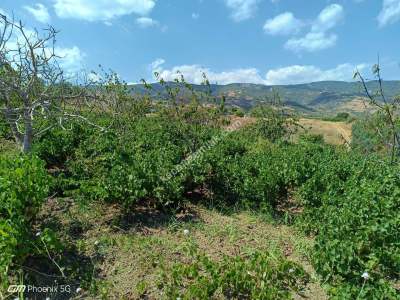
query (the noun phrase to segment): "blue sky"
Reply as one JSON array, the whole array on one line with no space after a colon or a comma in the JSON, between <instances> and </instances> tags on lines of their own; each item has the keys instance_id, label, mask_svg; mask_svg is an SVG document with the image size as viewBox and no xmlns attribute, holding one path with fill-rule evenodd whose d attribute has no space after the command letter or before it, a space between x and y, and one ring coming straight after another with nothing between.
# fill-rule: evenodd
<instances>
[{"instance_id":1,"label":"blue sky","mask_svg":"<svg viewBox=\"0 0 400 300\"><path fill-rule=\"evenodd\" d=\"M179 69L190 82L198 83L202 80L201 73L206 72L210 81L222 84L234 82L273 84L287 84L326 80L351 80L353 71L356 67L366 73L376 61L379 53L384 79L400 79L400 0L165 0L42 0L37 1L15 0L1 0L0 11L24 21L27 27L44 28L46 24L50 24L60 31L57 41L57 49L63 57L62 65L69 73L84 69L97 71L99 64L112 69L128 82L137 82L142 78L152 80L154 71L158 71L165 80L172 80Z\"/></svg>"}]
</instances>

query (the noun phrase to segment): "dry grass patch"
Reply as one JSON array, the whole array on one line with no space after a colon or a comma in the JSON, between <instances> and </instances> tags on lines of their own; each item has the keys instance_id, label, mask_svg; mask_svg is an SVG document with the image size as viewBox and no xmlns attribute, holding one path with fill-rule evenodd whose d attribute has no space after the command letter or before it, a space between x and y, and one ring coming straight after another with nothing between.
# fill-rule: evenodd
<instances>
[{"instance_id":1,"label":"dry grass patch","mask_svg":"<svg viewBox=\"0 0 400 300\"><path fill-rule=\"evenodd\" d=\"M304 128L304 130L300 130L299 134L307 131L308 133L319 135L319 134L323 135L325 142L329 144L338 145L348 144L351 142L352 128L351 130L352 125L351 123L326 121L315 119L307 119L303 118L298 121Z\"/></svg>"},{"instance_id":2,"label":"dry grass patch","mask_svg":"<svg viewBox=\"0 0 400 300\"><path fill-rule=\"evenodd\" d=\"M288 226L267 222L263 217L247 212L233 213L229 215L197 206L190 206L185 211L175 214L167 214L143 207L139 208L127 216L123 214L118 206L102 205L79 206L68 200L51 200L53 201L42 214L42 221L57 224L61 235L73 242L84 255L92 257L95 264L94 284L96 285L95 294L112 299L157 299L164 298L159 287L161 270L169 270L174 263L188 261L187 247L194 247L212 259L219 261L224 255L233 256L245 256L255 251L265 251L281 255L302 265L309 274L314 275L307 257L314 241L295 232ZM313 299L326 299L325 293L315 281L309 284L306 294ZM93 297L88 293L87 298Z\"/></svg>"}]
</instances>

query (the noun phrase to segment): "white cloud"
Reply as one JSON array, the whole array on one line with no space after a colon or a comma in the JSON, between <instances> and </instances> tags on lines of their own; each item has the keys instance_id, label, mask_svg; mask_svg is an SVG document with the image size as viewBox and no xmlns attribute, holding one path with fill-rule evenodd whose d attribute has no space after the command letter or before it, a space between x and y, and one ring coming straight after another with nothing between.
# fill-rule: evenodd
<instances>
[{"instance_id":1,"label":"white cloud","mask_svg":"<svg viewBox=\"0 0 400 300\"><path fill-rule=\"evenodd\" d=\"M147 17L141 17L136 19L136 23L142 28L146 28L156 26L160 25L159 24L159 22L151 18Z\"/></svg>"},{"instance_id":2,"label":"white cloud","mask_svg":"<svg viewBox=\"0 0 400 300\"><path fill-rule=\"evenodd\" d=\"M60 66L66 73L68 77L77 73L83 69L85 54L76 46L74 46L70 48L56 47L55 49L55 53L60 57L58 61L59 61Z\"/></svg>"},{"instance_id":3,"label":"white cloud","mask_svg":"<svg viewBox=\"0 0 400 300\"><path fill-rule=\"evenodd\" d=\"M332 47L336 44L337 39L337 35L333 34L327 34L323 32L308 32L304 37L298 38L293 38L288 40L285 44L285 48L292 51L297 53L305 51L313 52L325 49Z\"/></svg>"},{"instance_id":4,"label":"white cloud","mask_svg":"<svg viewBox=\"0 0 400 300\"><path fill-rule=\"evenodd\" d=\"M329 80L339 80L350 81L356 68L361 71L368 66L365 64L355 65L347 63L339 65L331 69L324 70L318 67L311 65L295 65L269 70L263 77L257 68L241 68L227 71L217 72L199 65L185 65L172 67L171 69L165 69L161 66L166 62L162 59L158 59L148 66L154 71L157 71L164 80L168 81L172 81L177 78L182 74L187 82L199 84L203 81L203 73L205 73L210 82L222 84L237 83L249 83L270 85L291 84L295 84Z\"/></svg>"},{"instance_id":5,"label":"white cloud","mask_svg":"<svg viewBox=\"0 0 400 300\"><path fill-rule=\"evenodd\" d=\"M49 63L58 63L60 67L64 72L67 77L71 77L75 75L79 72L84 69L84 61L86 54L81 51L79 47L75 46L71 47L65 47L55 46L53 51L53 44L50 42L43 44L44 49L38 49L38 55L44 55L48 58L52 57L53 52L58 58L53 58ZM13 30L9 40L6 44L7 49L13 52L17 51L19 47L23 47L26 43L25 38L19 30ZM37 40L38 38L42 37L41 33L35 31L30 28L25 27L24 32L28 40L32 42ZM44 50L44 53L41 51Z\"/></svg>"},{"instance_id":6,"label":"white cloud","mask_svg":"<svg viewBox=\"0 0 400 300\"><path fill-rule=\"evenodd\" d=\"M132 14L145 15L151 12L155 5L155 0L54 0L54 8L57 15L61 18L70 18L81 19L89 21L103 21L110 20L119 16Z\"/></svg>"},{"instance_id":7,"label":"white cloud","mask_svg":"<svg viewBox=\"0 0 400 300\"><path fill-rule=\"evenodd\" d=\"M241 82L239 83L264 83L263 79L260 75L258 70L254 68L241 69L237 69L228 71L219 72L215 72L208 68L205 68L199 65L186 65L176 66L170 69L165 69L161 67L166 61L162 59L157 59L159 60L154 61L150 66L153 72L158 72L160 75L160 77L167 81L172 81L177 78L180 78L181 74L183 75L186 81L192 83L196 84L200 84L204 81L203 74L204 72L211 83L215 83L224 84Z\"/></svg>"},{"instance_id":8,"label":"white cloud","mask_svg":"<svg viewBox=\"0 0 400 300\"><path fill-rule=\"evenodd\" d=\"M258 4L260 0L225 0L225 3L228 8L232 10L232 12L231 17L232 17L234 21L238 22L246 20L252 17L255 13L258 7Z\"/></svg>"},{"instance_id":9,"label":"white cloud","mask_svg":"<svg viewBox=\"0 0 400 300\"><path fill-rule=\"evenodd\" d=\"M49 23L51 18L49 13L47 7L40 3L37 3L33 6L24 6L23 8L33 15L33 16L38 22L45 23Z\"/></svg>"},{"instance_id":10,"label":"white cloud","mask_svg":"<svg viewBox=\"0 0 400 300\"><path fill-rule=\"evenodd\" d=\"M165 62L165 60L161 58L157 58L156 60L152 62L149 66L149 68L152 73L156 72L160 72L162 69L162 67L161 67Z\"/></svg>"},{"instance_id":11,"label":"white cloud","mask_svg":"<svg viewBox=\"0 0 400 300\"><path fill-rule=\"evenodd\" d=\"M324 70L318 67L311 65L295 65L276 69L268 71L266 75L266 82L271 85L290 84L309 83L311 82L333 80L336 81L351 81L353 74L356 69L363 70L368 65L364 64L356 65L346 63L336 66L335 68Z\"/></svg>"},{"instance_id":12,"label":"white cloud","mask_svg":"<svg viewBox=\"0 0 400 300\"><path fill-rule=\"evenodd\" d=\"M322 10L314 23L312 27L312 31L315 32L325 32L333 28L334 27L343 19L344 15L344 10L342 6L338 4L331 4Z\"/></svg>"},{"instance_id":13,"label":"white cloud","mask_svg":"<svg viewBox=\"0 0 400 300\"><path fill-rule=\"evenodd\" d=\"M192 13L191 17L192 15L192 19L197 19L201 16L197 13Z\"/></svg>"},{"instance_id":14,"label":"white cloud","mask_svg":"<svg viewBox=\"0 0 400 300\"><path fill-rule=\"evenodd\" d=\"M305 51L309 52L313 52L329 48L335 46L338 38L336 34L328 33L328 31L338 25L344 16L344 11L342 6L338 4L331 4L322 10L316 19L312 24L311 29L306 35L300 38L292 38L287 41L285 45L285 48L292 51L297 53Z\"/></svg>"},{"instance_id":15,"label":"white cloud","mask_svg":"<svg viewBox=\"0 0 400 300\"><path fill-rule=\"evenodd\" d=\"M378 20L379 26L382 27L389 24L392 24L400 20L400 0L384 0L382 9L379 14L377 18Z\"/></svg>"},{"instance_id":16,"label":"white cloud","mask_svg":"<svg viewBox=\"0 0 400 300\"><path fill-rule=\"evenodd\" d=\"M298 33L302 26L303 26L303 22L300 20L295 18L293 14L290 12L285 12L271 19L267 20L263 28L266 33L273 35L286 35Z\"/></svg>"}]
</instances>

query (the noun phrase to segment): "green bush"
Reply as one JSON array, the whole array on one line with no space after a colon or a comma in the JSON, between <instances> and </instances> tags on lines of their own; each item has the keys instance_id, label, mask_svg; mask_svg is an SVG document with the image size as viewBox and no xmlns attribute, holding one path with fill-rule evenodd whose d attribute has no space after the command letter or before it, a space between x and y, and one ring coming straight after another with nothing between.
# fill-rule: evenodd
<instances>
[{"instance_id":1,"label":"green bush","mask_svg":"<svg viewBox=\"0 0 400 300\"><path fill-rule=\"evenodd\" d=\"M316 246L313 260L315 268L332 286L332 295L352 299L356 297L361 290L364 298L374 297L391 299L396 293L389 283L398 280L400 265L400 218L398 202L400 185L399 168L380 161L377 157L361 155L327 145L305 141L295 145L285 144L272 144L242 131L233 133L222 141L207 154L196 170L203 166L203 180L215 199L227 205L242 205L246 207L267 207L272 212L280 200L290 190L295 190L305 210L299 221L299 225L316 235ZM371 277L366 283L361 276L364 272L368 272Z\"/></svg>"},{"instance_id":2,"label":"green bush","mask_svg":"<svg viewBox=\"0 0 400 300\"><path fill-rule=\"evenodd\" d=\"M3 115L3 114L0 113L0 138L3 138L8 140L13 138L11 131Z\"/></svg>"},{"instance_id":3,"label":"green bush","mask_svg":"<svg viewBox=\"0 0 400 300\"><path fill-rule=\"evenodd\" d=\"M390 154L391 149L390 144L392 144L392 135L391 130L387 124L387 120L385 120L385 116L381 114L376 113L371 116L359 119L352 125L352 136L351 147L355 150L365 154L378 153L387 156ZM400 124L397 124L397 132L400 132ZM398 152L396 156L400 155Z\"/></svg>"},{"instance_id":4,"label":"green bush","mask_svg":"<svg viewBox=\"0 0 400 300\"><path fill-rule=\"evenodd\" d=\"M260 209L273 213L289 193L293 193L303 207L303 213L298 218L298 225L316 236L315 252L313 256L313 263L317 271L331 286L331 295L339 299L356 299L360 294L360 299L392 299L399 295L391 285L399 278L400 260L400 230L399 209L400 187L399 168L386 164L377 157L324 144L320 136L302 136L298 144L291 144L281 139L286 133L278 128L286 122L284 117L277 119L278 130L268 128L269 121L265 120L254 126L228 133L206 125L204 121L192 118L192 112L184 118L153 116L139 118L121 130L116 127L100 134L93 134L78 127L69 132L52 132L38 144L37 152L50 164L64 162L78 188L78 195L87 199L121 203L127 209L144 200L164 209L183 205L189 192L202 191L203 201L210 200L215 204ZM246 269L250 260L235 262L228 258L221 263L215 263L202 256L190 268L199 272L208 265L219 280L202 277L191 285L187 285L187 271L183 266L177 267L181 273L169 287L170 295L188 295L192 297L208 297L217 290L225 288L256 297L261 297L252 278L240 275L237 280L250 289L243 293L242 286L232 286L222 269L230 270L230 265L237 265ZM11 236L3 236L3 244L15 245L20 242L19 231ZM367 281L360 276L367 271L370 277ZM10 231L12 227L3 222L1 226ZM11 246L2 251L9 254Z\"/></svg>"},{"instance_id":5,"label":"green bush","mask_svg":"<svg viewBox=\"0 0 400 300\"><path fill-rule=\"evenodd\" d=\"M34 218L45 198L48 192L48 184L49 180L42 161L34 157L16 157L10 158L4 157L0 157L0 250L1 254L0 259L0 281L6 285L8 275L8 271L12 271L11 264L23 262L24 258L31 253L32 249L31 236L31 225Z\"/></svg>"},{"instance_id":6,"label":"green bush","mask_svg":"<svg viewBox=\"0 0 400 300\"><path fill-rule=\"evenodd\" d=\"M338 152L325 155L320 162L318 170L300 187L298 192L305 206L305 211L302 217L302 225L317 234L313 262L318 273L331 283L333 287L331 293L341 299L355 299L362 289L362 299L395 299L396 292L390 283L398 280L400 265L400 222L398 201L400 194L400 187L399 168L380 161L375 157L366 157L353 153ZM368 272L370 277L366 282L361 276L364 272Z\"/></svg>"},{"instance_id":7,"label":"green bush","mask_svg":"<svg viewBox=\"0 0 400 300\"><path fill-rule=\"evenodd\" d=\"M301 134L299 138L299 142L304 143L312 143L323 144L324 142L324 138L322 134Z\"/></svg>"},{"instance_id":8,"label":"green bush","mask_svg":"<svg viewBox=\"0 0 400 300\"><path fill-rule=\"evenodd\" d=\"M211 299L215 298L240 299L292 299L294 293L301 291L309 279L308 276L300 266L281 257L266 253L256 252L251 254L247 257L231 257L225 256L222 261L218 262L212 260L203 254L192 251L190 261L186 263L179 263L174 265L171 270L163 272L160 286L165 292L168 299Z\"/></svg>"},{"instance_id":9,"label":"green bush","mask_svg":"<svg viewBox=\"0 0 400 300\"><path fill-rule=\"evenodd\" d=\"M55 166L62 167L69 159L73 158L76 148L94 132L94 129L88 125L77 122L73 122L67 130L57 127L50 130L44 135L40 137L34 145L33 152L46 162L47 166L51 167Z\"/></svg>"},{"instance_id":10,"label":"green bush","mask_svg":"<svg viewBox=\"0 0 400 300\"><path fill-rule=\"evenodd\" d=\"M341 113L336 113L338 114L334 117L327 118L323 118L323 120L337 122L344 122L349 121L350 117L350 114L346 112L339 112Z\"/></svg>"},{"instance_id":11,"label":"green bush","mask_svg":"<svg viewBox=\"0 0 400 300\"><path fill-rule=\"evenodd\" d=\"M317 235L314 263L317 271L327 279L331 280L334 285L352 285L360 289L364 282L360 275L367 271L370 275L363 290L365 298L377 298L394 299L395 291L390 285L390 280L398 280L400 267L400 220L398 199L400 198L400 186L399 169L374 161L369 161L364 164L357 164L346 174L347 180L339 177L343 172L343 168L337 170L337 182L324 185L326 189L322 196L322 205L317 209L311 209L310 214L318 218L320 226ZM357 294L349 294L348 299L357 296ZM325 182L329 182L328 176ZM343 292L340 288L338 293Z\"/></svg>"},{"instance_id":12,"label":"green bush","mask_svg":"<svg viewBox=\"0 0 400 300\"><path fill-rule=\"evenodd\" d=\"M243 109L239 107L232 107L231 109L231 113L236 116L240 117L244 117L245 113Z\"/></svg>"},{"instance_id":13,"label":"green bush","mask_svg":"<svg viewBox=\"0 0 400 300\"><path fill-rule=\"evenodd\" d=\"M190 155L194 152L211 137L211 130L201 126L190 125L157 117L149 117L137 120L131 127L129 131L122 135L112 131L99 135L93 135L79 146L76 153L76 158L67 165L75 178L79 182L80 190L84 196L94 200L103 200L122 203L125 207L129 207L141 200L152 200L159 206L165 208L171 205L178 205L183 199L185 188L190 182L185 170L173 176L168 175Z\"/></svg>"}]
</instances>

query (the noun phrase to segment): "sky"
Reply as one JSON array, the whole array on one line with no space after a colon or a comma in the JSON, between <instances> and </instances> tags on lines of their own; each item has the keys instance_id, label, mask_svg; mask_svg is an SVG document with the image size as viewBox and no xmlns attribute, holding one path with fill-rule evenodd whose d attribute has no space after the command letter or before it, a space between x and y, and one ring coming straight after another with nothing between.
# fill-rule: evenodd
<instances>
[{"instance_id":1,"label":"sky","mask_svg":"<svg viewBox=\"0 0 400 300\"><path fill-rule=\"evenodd\" d=\"M37 1L17 0L1 0L0 12L23 21L27 28L41 30L50 24L60 31L57 38L57 51L62 58L61 65L70 75L82 70L99 72L99 63L106 69L113 69L125 82L136 83L143 79L154 81L154 71L166 80L173 80L180 71L189 82L201 83L203 71L212 83L226 84L235 82L264 84L268 85L305 83L326 80L351 80L356 68L370 78L370 69L379 59L384 80L400 79L400 0L171 0L42 0Z\"/></svg>"}]
</instances>

